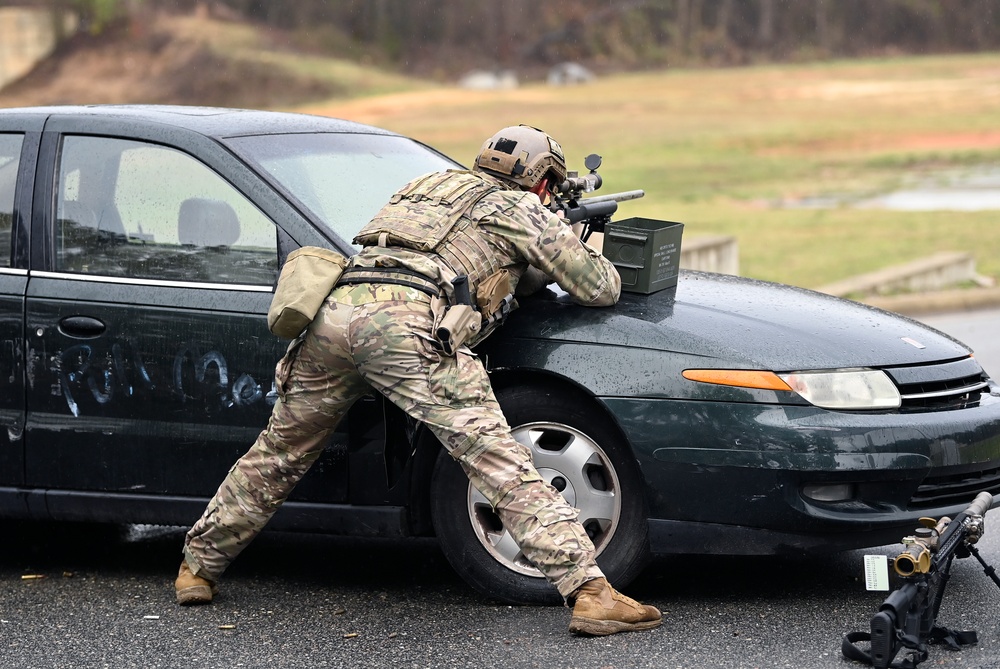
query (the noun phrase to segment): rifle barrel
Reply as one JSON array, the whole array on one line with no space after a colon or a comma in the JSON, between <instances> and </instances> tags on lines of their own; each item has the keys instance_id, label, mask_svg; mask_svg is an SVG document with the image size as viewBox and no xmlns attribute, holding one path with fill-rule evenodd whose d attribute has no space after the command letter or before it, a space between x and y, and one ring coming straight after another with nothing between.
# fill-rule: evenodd
<instances>
[{"instance_id":1,"label":"rifle barrel","mask_svg":"<svg viewBox=\"0 0 1000 669\"><path fill-rule=\"evenodd\" d=\"M946 558L962 543L976 543L982 534L983 526L980 521L977 525L971 525L967 522L970 516L978 516L981 520L992 504L993 498L989 493L984 491L978 494L971 505L964 511L956 516L941 533L938 546L934 552L938 555L934 559L935 564Z\"/></svg>"},{"instance_id":2,"label":"rifle barrel","mask_svg":"<svg viewBox=\"0 0 1000 669\"><path fill-rule=\"evenodd\" d=\"M597 196L581 199L580 204L595 203L613 201L618 202L642 198L645 194L643 190L634 190L623 192Z\"/></svg>"}]
</instances>

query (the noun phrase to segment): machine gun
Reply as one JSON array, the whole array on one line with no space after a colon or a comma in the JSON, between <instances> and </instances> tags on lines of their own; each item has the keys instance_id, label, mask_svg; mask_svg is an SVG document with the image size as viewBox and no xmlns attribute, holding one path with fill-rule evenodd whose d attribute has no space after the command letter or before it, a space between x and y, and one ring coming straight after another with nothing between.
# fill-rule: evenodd
<instances>
[{"instance_id":1,"label":"machine gun","mask_svg":"<svg viewBox=\"0 0 1000 669\"><path fill-rule=\"evenodd\" d=\"M954 558L975 557L983 567L986 574L1000 588L1000 582L995 569L985 562L974 545L984 534L984 516L993 503L993 496L986 492L980 492L968 508L952 519L944 517L938 521L928 518L920 519L923 526L901 541L906 548L894 559L893 570L906 581L886 599L870 622L871 633L853 632L846 635L842 643L842 653L846 658L872 665L878 669L911 669L928 658L927 643L944 643L953 649L977 642L976 632L950 630L935 623ZM905 648L910 652L910 656L897 663L893 662L897 654ZM870 654L857 647L856 642L870 640Z\"/></svg>"},{"instance_id":2,"label":"machine gun","mask_svg":"<svg viewBox=\"0 0 1000 669\"><path fill-rule=\"evenodd\" d=\"M617 210L618 202L641 198L645 195L643 189L586 198L582 198L583 194L592 192L600 188L603 182L597 171L602 162L602 157L596 154L590 154L585 159L585 166L590 172L582 177L575 171L568 172L566 180L552 188L553 197L550 206L552 212L562 211L571 224L582 223L584 226L581 238L585 243L594 232L603 232L605 226Z\"/></svg>"}]
</instances>

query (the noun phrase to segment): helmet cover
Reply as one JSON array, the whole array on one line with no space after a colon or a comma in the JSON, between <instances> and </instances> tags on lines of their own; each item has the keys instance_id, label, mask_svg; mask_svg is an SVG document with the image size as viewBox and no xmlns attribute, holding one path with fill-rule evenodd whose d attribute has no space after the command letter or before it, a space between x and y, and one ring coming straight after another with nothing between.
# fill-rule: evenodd
<instances>
[{"instance_id":1,"label":"helmet cover","mask_svg":"<svg viewBox=\"0 0 1000 669\"><path fill-rule=\"evenodd\" d=\"M525 190L533 188L549 174L555 183L561 183L567 176L566 162L560 145L546 133L536 128L523 124L502 129L484 143L475 161L475 168L513 182Z\"/></svg>"}]
</instances>

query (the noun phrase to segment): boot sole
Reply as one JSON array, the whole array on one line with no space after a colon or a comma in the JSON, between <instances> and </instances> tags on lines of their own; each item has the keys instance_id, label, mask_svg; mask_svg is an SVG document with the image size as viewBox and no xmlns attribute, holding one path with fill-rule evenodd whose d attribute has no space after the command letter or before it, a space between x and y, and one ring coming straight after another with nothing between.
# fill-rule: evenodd
<instances>
[{"instance_id":1,"label":"boot sole","mask_svg":"<svg viewBox=\"0 0 1000 669\"><path fill-rule=\"evenodd\" d=\"M662 624L662 619L635 623L628 623L620 621L601 620L579 617L572 617L569 627L569 631L574 634L589 636L604 636L618 633L648 630L658 627Z\"/></svg>"},{"instance_id":2,"label":"boot sole","mask_svg":"<svg viewBox=\"0 0 1000 669\"><path fill-rule=\"evenodd\" d=\"M207 604L212 602L213 596L213 591L209 586L199 585L182 589L176 590L176 595L177 603L182 606L191 605Z\"/></svg>"}]
</instances>

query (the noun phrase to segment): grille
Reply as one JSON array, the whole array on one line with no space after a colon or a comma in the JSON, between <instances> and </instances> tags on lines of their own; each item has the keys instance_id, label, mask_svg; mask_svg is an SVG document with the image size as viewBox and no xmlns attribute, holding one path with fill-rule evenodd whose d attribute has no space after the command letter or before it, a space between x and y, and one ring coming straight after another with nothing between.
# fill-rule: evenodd
<instances>
[{"instance_id":1,"label":"grille","mask_svg":"<svg viewBox=\"0 0 1000 669\"><path fill-rule=\"evenodd\" d=\"M977 493L985 491L995 495L1000 494L1000 467L995 463L986 463L987 468L976 472L938 476L928 476L917 489L910 501L910 508L936 507L971 503Z\"/></svg>"},{"instance_id":2,"label":"grille","mask_svg":"<svg viewBox=\"0 0 1000 669\"><path fill-rule=\"evenodd\" d=\"M988 391L989 383L982 369L974 358L968 357L955 361L911 367L885 369L894 381L901 395L901 411L923 411L960 408L979 401L984 390Z\"/></svg>"},{"instance_id":3,"label":"grille","mask_svg":"<svg viewBox=\"0 0 1000 669\"><path fill-rule=\"evenodd\" d=\"M983 389L987 388L988 384L982 374L955 379L940 381L902 385L898 386L902 402L901 407L905 409L919 409L948 408L954 406L963 406L979 400Z\"/></svg>"}]
</instances>

